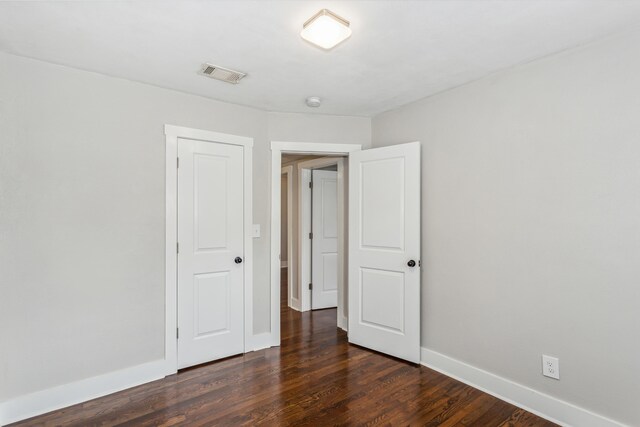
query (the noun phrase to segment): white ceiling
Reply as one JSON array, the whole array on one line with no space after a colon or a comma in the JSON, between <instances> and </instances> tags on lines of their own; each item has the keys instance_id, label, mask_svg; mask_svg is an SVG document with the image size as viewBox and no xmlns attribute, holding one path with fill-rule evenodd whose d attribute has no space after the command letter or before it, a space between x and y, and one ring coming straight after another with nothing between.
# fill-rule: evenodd
<instances>
[{"instance_id":1,"label":"white ceiling","mask_svg":"<svg viewBox=\"0 0 640 427\"><path fill-rule=\"evenodd\" d=\"M385 1L138 1L0 2L0 51L34 58L272 111L372 116L415 100L482 77L499 70L622 31L640 22L640 0L491 0ZM352 37L329 53L313 47L298 36L302 23L321 8L328 8L351 21ZM248 76L237 86L202 77L197 73L204 61L247 72ZM318 109L307 108L303 100L310 95L321 96L325 103Z\"/></svg>"}]
</instances>

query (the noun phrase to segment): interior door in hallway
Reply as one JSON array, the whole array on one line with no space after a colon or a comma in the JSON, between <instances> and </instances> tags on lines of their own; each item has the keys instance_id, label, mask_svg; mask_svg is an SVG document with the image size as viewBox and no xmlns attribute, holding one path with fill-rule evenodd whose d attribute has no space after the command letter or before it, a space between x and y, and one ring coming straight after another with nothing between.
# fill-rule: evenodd
<instances>
[{"instance_id":1,"label":"interior door in hallway","mask_svg":"<svg viewBox=\"0 0 640 427\"><path fill-rule=\"evenodd\" d=\"M178 139L179 168L178 172L178 369L244 352L244 280L243 181L243 147L185 139Z\"/></svg>"},{"instance_id":2,"label":"interior door in hallway","mask_svg":"<svg viewBox=\"0 0 640 427\"><path fill-rule=\"evenodd\" d=\"M337 211L337 172L325 170L312 170L312 177L313 186L312 193L312 309L319 309L337 306L338 270L338 249L337 244L338 240Z\"/></svg>"},{"instance_id":3,"label":"interior door in hallway","mask_svg":"<svg viewBox=\"0 0 640 427\"><path fill-rule=\"evenodd\" d=\"M420 360L420 143L411 143L353 152L349 159L349 325L348 335L350 342L416 363Z\"/></svg>"}]
</instances>

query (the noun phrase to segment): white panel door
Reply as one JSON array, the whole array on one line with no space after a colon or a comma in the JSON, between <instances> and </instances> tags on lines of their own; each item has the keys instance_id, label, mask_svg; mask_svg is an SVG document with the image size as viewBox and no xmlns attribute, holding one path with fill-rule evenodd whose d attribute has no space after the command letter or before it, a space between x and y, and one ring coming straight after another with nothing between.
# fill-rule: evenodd
<instances>
[{"instance_id":1,"label":"white panel door","mask_svg":"<svg viewBox=\"0 0 640 427\"><path fill-rule=\"evenodd\" d=\"M243 175L243 147L183 139L178 139L179 169L178 174L178 369L244 352L244 284Z\"/></svg>"},{"instance_id":2,"label":"white panel door","mask_svg":"<svg viewBox=\"0 0 640 427\"><path fill-rule=\"evenodd\" d=\"M337 269L338 262L337 243L337 171L312 170L312 237L312 309L319 309L337 306L337 284L338 280Z\"/></svg>"},{"instance_id":3,"label":"white panel door","mask_svg":"<svg viewBox=\"0 0 640 427\"><path fill-rule=\"evenodd\" d=\"M420 360L420 144L417 142L354 152L349 159L349 342L416 363Z\"/></svg>"}]
</instances>

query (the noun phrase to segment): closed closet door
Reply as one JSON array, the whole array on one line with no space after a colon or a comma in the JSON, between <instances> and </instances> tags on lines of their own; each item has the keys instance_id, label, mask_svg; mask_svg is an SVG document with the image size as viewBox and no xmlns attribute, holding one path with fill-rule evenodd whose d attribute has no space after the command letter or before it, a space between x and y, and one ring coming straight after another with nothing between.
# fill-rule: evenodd
<instances>
[{"instance_id":1,"label":"closed closet door","mask_svg":"<svg viewBox=\"0 0 640 427\"><path fill-rule=\"evenodd\" d=\"M238 146L184 139L178 139L178 146L178 326L178 367L183 368L244 352L244 284L243 173L243 147Z\"/></svg>"}]
</instances>

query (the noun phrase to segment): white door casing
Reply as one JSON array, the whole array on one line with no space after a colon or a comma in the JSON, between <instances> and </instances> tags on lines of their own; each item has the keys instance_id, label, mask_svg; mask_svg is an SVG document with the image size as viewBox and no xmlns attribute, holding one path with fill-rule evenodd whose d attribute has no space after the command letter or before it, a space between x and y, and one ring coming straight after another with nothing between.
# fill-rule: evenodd
<instances>
[{"instance_id":1,"label":"white door casing","mask_svg":"<svg viewBox=\"0 0 640 427\"><path fill-rule=\"evenodd\" d=\"M347 155L354 151L361 150L362 146L357 144L317 143L271 141L271 173L270 184L271 188L270 229L271 240L270 245L270 264L271 268L270 283L270 300L271 308L270 312L271 322L271 346L280 346L280 262L279 258L280 246L280 204L273 201L280 200L280 191L281 157L283 153L330 155ZM341 166L339 163L339 184L344 177L340 174ZM303 291L299 296L303 298ZM342 220L339 215L339 222ZM303 305L304 300L300 300Z\"/></svg>"},{"instance_id":2,"label":"white door casing","mask_svg":"<svg viewBox=\"0 0 640 427\"><path fill-rule=\"evenodd\" d=\"M287 219L287 266L288 301L288 306L300 312L300 297L297 285L297 258L294 252L293 214L293 165L282 167L282 176L286 177Z\"/></svg>"},{"instance_id":3,"label":"white door casing","mask_svg":"<svg viewBox=\"0 0 640 427\"><path fill-rule=\"evenodd\" d=\"M243 192L243 146L205 142L178 138L178 245L178 369L244 352L244 262L237 262L244 259Z\"/></svg>"},{"instance_id":4,"label":"white door casing","mask_svg":"<svg viewBox=\"0 0 640 427\"><path fill-rule=\"evenodd\" d=\"M337 171L313 170L312 175L312 275L312 293L312 309L323 309L337 306L338 290L338 232L337 189Z\"/></svg>"},{"instance_id":5,"label":"white door casing","mask_svg":"<svg viewBox=\"0 0 640 427\"><path fill-rule=\"evenodd\" d=\"M420 360L420 142L410 143L354 152L350 154L349 163L349 342L416 363ZM410 261L416 265L411 268Z\"/></svg>"}]
</instances>

